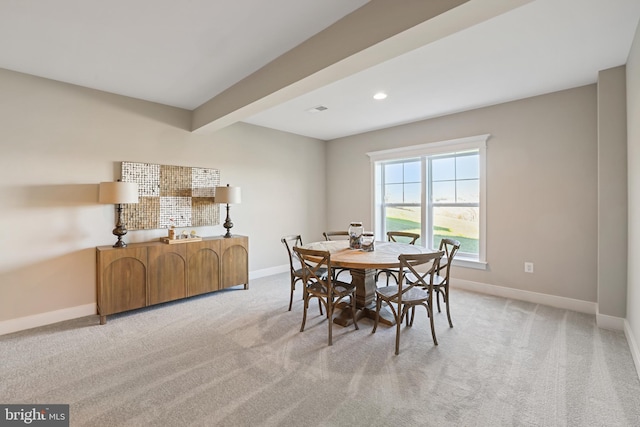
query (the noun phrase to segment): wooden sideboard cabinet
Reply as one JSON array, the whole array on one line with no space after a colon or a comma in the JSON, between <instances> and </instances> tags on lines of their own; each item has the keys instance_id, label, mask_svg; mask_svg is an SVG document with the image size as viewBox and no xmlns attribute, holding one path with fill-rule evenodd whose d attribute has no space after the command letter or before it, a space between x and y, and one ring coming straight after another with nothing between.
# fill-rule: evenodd
<instances>
[{"instance_id":1,"label":"wooden sideboard cabinet","mask_svg":"<svg viewBox=\"0 0 640 427\"><path fill-rule=\"evenodd\" d=\"M221 259L221 284L220 288L226 288L242 284L248 289L248 268L239 268L248 264L248 237L244 236L235 236L231 238L221 239L220 245Z\"/></svg>"},{"instance_id":2,"label":"wooden sideboard cabinet","mask_svg":"<svg viewBox=\"0 0 640 427\"><path fill-rule=\"evenodd\" d=\"M153 245L147 247L148 265L147 300L148 305L152 305L184 298L186 297L187 268L186 245L197 243L193 243Z\"/></svg>"},{"instance_id":3,"label":"wooden sideboard cabinet","mask_svg":"<svg viewBox=\"0 0 640 427\"><path fill-rule=\"evenodd\" d=\"M220 273L221 269L220 258L220 239L210 239L200 242L190 243L186 245L188 262L187 269L189 273L187 280L187 295L192 296L220 290Z\"/></svg>"},{"instance_id":4,"label":"wooden sideboard cabinet","mask_svg":"<svg viewBox=\"0 0 640 427\"><path fill-rule=\"evenodd\" d=\"M111 247L97 247L97 304L101 325L106 321L105 315L145 307L147 303L147 278L148 274L147 263L147 247L130 245L129 247L116 249Z\"/></svg>"},{"instance_id":5,"label":"wooden sideboard cabinet","mask_svg":"<svg viewBox=\"0 0 640 427\"><path fill-rule=\"evenodd\" d=\"M239 285L244 285L244 289L248 289L248 236L232 236L231 238L217 237L207 237L200 241L175 244L168 244L158 241L154 242L129 244L126 248L114 248L110 246L101 246L96 248L97 266L97 306L101 324L105 324L108 315L215 291Z\"/></svg>"}]
</instances>

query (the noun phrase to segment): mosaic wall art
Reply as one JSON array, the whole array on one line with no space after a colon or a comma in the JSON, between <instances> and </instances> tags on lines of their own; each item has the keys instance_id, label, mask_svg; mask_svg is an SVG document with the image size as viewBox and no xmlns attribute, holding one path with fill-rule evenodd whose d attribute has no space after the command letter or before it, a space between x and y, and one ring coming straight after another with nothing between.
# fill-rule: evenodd
<instances>
[{"instance_id":1,"label":"mosaic wall art","mask_svg":"<svg viewBox=\"0 0 640 427\"><path fill-rule=\"evenodd\" d=\"M166 228L173 224L177 227L216 225L220 224L220 216L218 206L214 204L215 188L220 185L220 174L218 169L162 165L143 163L122 162L122 181L138 183L139 204L123 204L123 219L129 230L157 229Z\"/></svg>"}]
</instances>

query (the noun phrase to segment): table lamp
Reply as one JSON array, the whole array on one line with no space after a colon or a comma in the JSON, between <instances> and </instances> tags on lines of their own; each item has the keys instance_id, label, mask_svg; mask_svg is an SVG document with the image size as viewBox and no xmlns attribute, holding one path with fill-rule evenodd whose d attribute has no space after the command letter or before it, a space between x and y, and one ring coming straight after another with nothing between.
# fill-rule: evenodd
<instances>
[{"instance_id":1,"label":"table lamp","mask_svg":"<svg viewBox=\"0 0 640 427\"><path fill-rule=\"evenodd\" d=\"M241 203L241 187L230 187L228 183L226 187L216 187L215 198L214 197L215 203L221 204L226 203L226 219L223 226L228 230L223 237L228 238L232 237L230 230L233 226L229 214L229 204L237 204Z\"/></svg>"},{"instance_id":2,"label":"table lamp","mask_svg":"<svg viewBox=\"0 0 640 427\"><path fill-rule=\"evenodd\" d=\"M113 230L113 234L117 236L117 242L112 246L115 248L123 248L128 245L121 238L128 233L122 218L122 204L127 203L138 203L138 183L123 182L119 180L116 182L101 182L99 188L99 203L106 204L115 204L117 208L118 217L116 226Z\"/></svg>"}]
</instances>

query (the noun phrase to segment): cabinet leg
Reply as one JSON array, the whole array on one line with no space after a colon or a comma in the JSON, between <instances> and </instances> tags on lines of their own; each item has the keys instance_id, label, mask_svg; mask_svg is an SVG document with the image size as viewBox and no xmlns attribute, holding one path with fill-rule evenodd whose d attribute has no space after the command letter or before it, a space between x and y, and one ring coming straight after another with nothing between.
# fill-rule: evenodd
<instances>
[{"instance_id":1,"label":"cabinet leg","mask_svg":"<svg viewBox=\"0 0 640 427\"><path fill-rule=\"evenodd\" d=\"M246 283L244 285L244 290L248 290L249 289L249 285L250 284Z\"/></svg>"},{"instance_id":2,"label":"cabinet leg","mask_svg":"<svg viewBox=\"0 0 640 427\"><path fill-rule=\"evenodd\" d=\"M106 316L102 315L98 316L100 317L100 325L102 325L106 324Z\"/></svg>"}]
</instances>

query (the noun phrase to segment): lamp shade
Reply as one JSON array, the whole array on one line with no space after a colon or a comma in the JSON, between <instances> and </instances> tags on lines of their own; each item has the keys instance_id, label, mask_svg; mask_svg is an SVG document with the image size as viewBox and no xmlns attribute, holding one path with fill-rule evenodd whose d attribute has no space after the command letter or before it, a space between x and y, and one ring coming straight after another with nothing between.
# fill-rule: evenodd
<instances>
[{"instance_id":1,"label":"lamp shade","mask_svg":"<svg viewBox=\"0 0 640 427\"><path fill-rule=\"evenodd\" d=\"M101 182L99 188L99 203L108 204L138 203L138 184L134 183L117 181L118 182Z\"/></svg>"},{"instance_id":2,"label":"lamp shade","mask_svg":"<svg viewBox=\"0 0 640 427\"><path fill-rule=\"evenodd\" d=\"M228 186L222 187L216 187L215 198L215 203L226 204L237 204L241 203L241 187L232 187Z\"/></svg>"}]
</instances>

